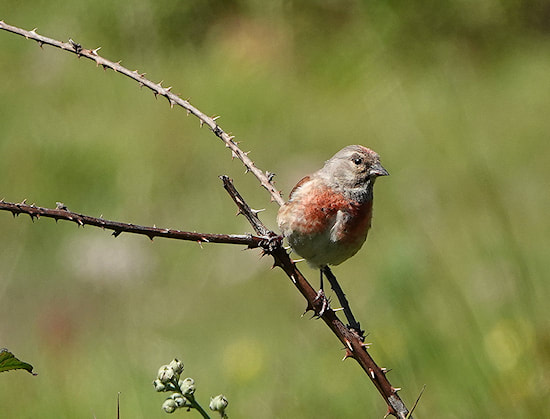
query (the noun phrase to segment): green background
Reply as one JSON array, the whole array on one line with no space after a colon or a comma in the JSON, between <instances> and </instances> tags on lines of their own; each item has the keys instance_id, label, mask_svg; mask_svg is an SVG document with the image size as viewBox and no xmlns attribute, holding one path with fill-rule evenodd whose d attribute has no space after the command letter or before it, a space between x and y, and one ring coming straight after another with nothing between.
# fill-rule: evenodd
<instances>
[{"instance_id":1,"label":"green background","mask_svg":"<svg viewBox=\"0 0 550 419\"><path fill-rule=\"evenodd\" d=\"M484 1L227 1L152 1L3 2L0 20L61 40L73 39L87 48L103 47L99 53L168 86L209 115L221 115L220 126L234 134L259 167L276 173L276 186L287 193L295 182L347 144L363 144L376 150L392 176L377 181L373 228L361 253L334 269L373 344L371 353L380 365L392 369L389 378L410 407L425 384L427 388L415 413L419 418L533 418L548 410L550 395L549 215L550 211L550 7L546 2ZM151 386L159 366L178 356L186 365L185 375L196 379L198 399L206 404L211 395L226 394L231 418L293 418L382 417L387 409L374 387L351 359L343 363L341 346L322 322L300 317L306 304L286 277L257 252L226 245L205 245L122 234L116 239L99 229L45 219L36 221L2 212L0 216L0 344L34 366L38 377L20 371L0 374L0 418L116 418L116 397L120 393L122 418L166 417L160 408L164 397ZM261 218L274 229L277 206L215 136L191 117L126 78L97 67L91 62L3 31L0 36L0 199L52 207L60 200L73 211L138 224L208 232L241 233L252 231L222 188L218 176L227 173L253 208L266 208ZM318 274L304 264L302 270L316 287Z\"/></svg>"}]
</instances>

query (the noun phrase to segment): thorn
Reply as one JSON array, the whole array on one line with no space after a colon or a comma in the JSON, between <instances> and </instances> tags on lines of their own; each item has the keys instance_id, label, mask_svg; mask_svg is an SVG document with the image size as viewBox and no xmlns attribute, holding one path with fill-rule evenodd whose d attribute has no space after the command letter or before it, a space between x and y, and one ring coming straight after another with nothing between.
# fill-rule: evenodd
<instances>
[{"instance_id":1,"label":"thorn","mask_svg":"<svg viewBox=\"0 0 550 419\"><path fill-rule=\"evenodd\" d=\"M392 392L395 393L398 391L400 391L403 389L399 387L396 387L396 388L392 386L391 389Z\"/></svg>"},{"instance_id":2,"label":"thorn","mask_svg":"<svg viewBox=\"0 0 550 419\"><path fill-rule=\"evenodd\" d=\"M22 200L24 201L21 202L21 205L25 205L27 200L26 198Z\"/></svg>"},{"instance_id":3,"label":"thorn","mask_svg":"<svg viewBox=\"0 0 550 419\"><path fill-rule=\"evenodd\" d=\"M199 120L200 124L201 129L202 128L204 124L204 121L201 119Z\"/></svg>"},{"instance_id":4,"label":"thorn","mask_svg":"<svg viewBox=\"0 0 550 419\"><path fill-rule=\"evenodd\" d=\"M165 89L166 92L170 92L172 88L172 86L170 86L166 88Z\"/></svg>"},{"instance_id":5,"label":"thorn","mask_svg":"<svg viewBox=\"0 0 550 419\"><path fill-rule=\"evenodd\" d=\"M373 343L367 343L363 342L362 341L361 346L367 349L369 349L372 344Z\"/></svg>"},{"instance_id":6,"label":"thorn","mask_svg":"<svg viewBox=\"0 0 550 419\"><path fill-rule=\"evenodd\" d=\"M271 269L274 269L276 267L280 267L282 268L283 266L279 260L278 259L274 259L274 261Z\"/></svg>"},{"instance_id":7,"label":"thorn","mask_svg":"<svg viewBox=\"0 0 550 419\"><path fill-rule=\"evenodd\" d=\"M174 102L170 97L169 100L170 107L172 110L175 104L175 100Z\"/></svg>"},{"instance_id":8,"label":"thorn","mask_svg":"<svg viewBox=\"0 0 550 419\"><path fill-rule=\"evenodd\" d=\"M197 242L201 249L203 249L202 243L200 240L198 241Z\"/></svg>"},{"instance_id":9,"label":"thorn","mask_svg":"<svg viewBox=\"0 0 550 419\"><path fill-rule=\"evenodd\" d=\"M290 277L293 283L296 284L297 282L296 277L295 279L294 274L290 274L292 275Z\"/></svg>"},{"instance_id":10,"label":"thorn","mask_svg":"<svg viewBox=\"0 0 550 419\"><path fill-rule=\"evenodd\" d=\"M143 73L141 73L140 76L142 78L144 78L146 74L145 72Z\"/></svg>"},{"instance_id":11,"label":"thorn","mask_svg":"<svg viewBox=\"0 0 550 419\"><path fill-rule=\"evenodd\" d=\"M334 308L333 311L335 312L342 311L345 309L342 307L338 308Z\"/></svg>"},{"instance_id":12,"label":"thorn","mask_svg":"<svg viewBox=\"0 0 550 419\"><path fill-rule=\"evenodd\" d=\"M354 352L353 351L353 348L351 344L351 343L352 342L347 339L345 339L345 342L350 351Z\"/></svg>"},{"instance_id":13,"label":"thorn","mask_svg":"<svg viewBox=\"0 0 550 419\"><path fill-rule=\"evenodd\" d=\"M34 30L28 31L35 36L39 34L36 33L37 28L32 29ZM25 38L28 39L29 39L29 37L25 35Z\"/></svg>"},{"instance_id":14,"label":"thorn","mask_svg":"<svg viewBox=\"0 0 550 419\"><path fill-rule=\"evenodd\" d=\"M237 138L233 135L229 135L228 137L229 141L233 141L235 139L233 138Z\"/></svg>"},{"instance_id":15,"label":"thorn","mask_svg":"<svg viewBox=\"0 0 550 419\"><path fill-rule=\"evenodd\" d=\"M343 361L345 361L347 358L352 357L353 357L353 353L347 349L346 348L346 353L342 360Z\"/></svg>"},{"instance_id":16,"label":"thorn","mask_svg":"<svg viewBox=\"0 0 550 419\"><path fill-rule=\"evenodd\" d=\"M251 207L251 212L255 215L256 215L261 212L265 211L265 207L264 209L257 209L259 210L253 209Z\"/></svg>"},{"instance_id":17,"label":"thorn","mask_svg":"<svg viewBox=\"0 0 550 419\"><path fill-rule=\"evenodd\" d=\"M106 64L102 64L103 70L105 71L109 68Z\"/></svg>"},{"instance_id":18,"label":"thorn","mask_svg":"<svg viewBox=\"0 0 550 419\"><path fill-rule=\"evenodd\" d=\"M212 120L215 121L221 117L222 116L214 116L213 115Z\"/></svg>"},{"instance_id":19,"label":"thorn","mask_svg":"<svg viewBox=\"0 0 550 419\"><path fill-rule=\"evenodd\" d=\"M102 47L97 47L97 48L90 51L91 54L95 56L98 56L98 52L101 48Z\"/></svg>"},{"instance_id":20,"label":"thorn","mask_svg":"<svg viewBox=\"0 0 550 419\"><path fill-rule=\"evenodd\" d=\"M314 309L310 302L308 300L308 303L304 312L301 316L302 317L304 317L307 312L309 311L313 311Z\"/></svg>"},{"instance_id":21,"label":"thorn","mask_svg":"<svg viewBox=\"0 0 550 419\"><path fill-rule=\"evenodd\" d=\"M66 205L62 202L56 202L56 209L61 210L69 211L68 210L68 209Z\"/></svg>"},{"instance_id":22,"label":"thorn","mask_svg":"<svg viewBox=\"0 0 550 419\"><path fill-rule=\"evenodd\" d=\"M373 369L372 368L368 368L369 373L372 379L375 380L375 374Z\"/></svg>"},{"instance_id":23,"label":"thorn","mask_svg":"<svg viewBox=\"0 0 550 419\"><path fill-rule=\"evenodd\" d=\"M301 258L303 259L297 259L291 261L295 264L302 262L306 260L305 258Z\"/></svg>"},{"instance_id":24,"label":"thorn","mask_svg":"<svg viewBox=\"0 0 550 419\"><path fill-rule=\"evenodd\" d=\"M38 44L39 44L40 48L43 48L44 42L43 42L39 40L37 40Z\"/></svg>"},{"instance_id":25,"label":"thorn","mask_svg":"<svg viewBox=\"0 0 550 419\"><path fill-rule=\"evenodd\" d=\"M112 234L115 238L119 236L122 232L121 230L114 230Z\"/></svg>"},{"instance_id":26,"label":"thorn","mask_svg":"<svg viewBox=\"0 0 550 419\"><path fill-rule=\"evenodd\" d=\"M232 160L235 158L239 157L238 156L235 152L235 151L232 150L231 156Z\"/></svg>"}]
</instances>

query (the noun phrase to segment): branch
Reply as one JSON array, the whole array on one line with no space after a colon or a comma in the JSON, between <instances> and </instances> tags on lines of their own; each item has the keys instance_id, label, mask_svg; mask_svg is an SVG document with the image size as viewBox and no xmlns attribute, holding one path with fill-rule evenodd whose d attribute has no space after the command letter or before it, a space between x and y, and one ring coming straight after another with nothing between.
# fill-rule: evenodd
<instances>
[{"instance_id":1,"label":"branch","mask_svg":"<svg viewBox=\"0 0 550 419\"><path fill-rule=\"evenodd\" d=\"M0 199L0 211L9 211L15 216L22 214L28 214L33 220L42 217L52 218L56 220L63 220L73 222L80 226L89 225L113 231L112 235L118 237L122 232L148 236L152 241L155 237L160 237L174 239L210 243L216 243L245 245L249 248L257 248L265 245L267 238L250 235L237 235L215 234L191 232L162 228L144 226L113 221L81 214L70 211L62 203L58 203L56 210L26 204L24 200L22 203L10 203Z\"/></svg>"},{"instance_id":2,"label":"branch","mask_svg":"<svg viewBox=\"0 0 550 419\"><path fill-rule=\"evenodd\" d=\"M30 31L6 24L3 20L0 20L0 29L17 34L37 42L41 48L44 44L49 45L91 60L95 62L97 66L102 66L104 70L111 69L128 77L139 83L140 87L146 86L156 95L161 95L167 99L172 109L175 104L185 109L188 115L192 114L199 119L201 127L206 124L216 136L220 138L231 151L233 156L239 158L245 166L247 172L252 172L262 185L271 195L271 199L281 205L285 204L281 194L274 186L272 181L274 174L261 171L248 156L249 152L243 152L238 146L238 142L234 141L234 137L225 132L216 122L219 116L213 117L208 116L179 96L171 92L172 87L163 87L161 82L155 83L145 77L145 73L139 73L137 69L132 71L121 65L121 61L114 62L100 56L98 52L101 47L94 49L86 49L71 39L67 42L63 42L37 34L37 28Z\"/></svg>"},{"instance_id":3,"label":"branch","mask_svg":"<svg viewBox=\"0 0 550 419\"><path fill-rule=\"evenodd\" d=\"M282 268L308 302L306 311L311 310L325 322L342 343L346 352L344 359L351 357L355 359L367 374L388 405L388 413L402 419L413 417L397 393L398 389L392 387L385 375L387 371L377 365L367 351L368 345L364 343L360 335L346 327L338 318L335 311L330 308L323 307L323 300L317 298L317 293L303 276L282 246L282 237L266 228L257 216L257 211L252 210L236 190L230 179L222 176L224 186L239 208L240 212L244 214L260 237L249 235L231 235L195 233L116 222L74 213L61 204L55 209L48 209L22 203L16 204L0 201L0 210L10 211L15 215L26 213L34 219L42 216L71 221L83 226L87 224L112 230L115 237L122 232L146 235L151 238L160 237L194 241L239 244L251 247L260 247L276 261L274 265ZM171 87L164 88L161 82L155 83L145 78L145 73L140 73L136 70L131 71L117 62L110 61L98 55L99 48L88 50L71 39L66 43L37 34L35 29L29 31L9 25L0 19L0 28L36 41L41 47L46 44L91 60L105 69L109 68L138 82L140 86L149 88L156 96L161 95L167 99L171 107L178 105L199 119L201 126L205 124L223 141L234 157L238 157L249 171L253 173L263 187L270 193L272 200L281 205L285 204L280 193L273 185L273 174L259 170L246 153L239 148L233 136L226 133L215 121L220 117L209 117L193 106L189 102L170 92Z\"/></svg>"},{"instance_id":4,"label":"branch","mask_svg":"<svg viewBox=\"0 0 550 419\"><path fill-rule=\"evenodd\" d=\"M408 409L397 393L399 389L392 386L386 376L387 370L379 367L368 353L368 344L364 343L360 335L346 327L338 318L335 311L329 307L324 309L322 300L317 297L317 293L298 269L282 245L279 239L275 240L279 236L274 232L269 230L259 219L256 212L249 207L235 188L231 179L226 176L221 177L225 188L238 207L240 213L244 214L250 222L256 233L273 238L267 247L263 247L265 252L274 258L274 266L278 266L283 269L292 282L307 301L306 311L311 310L324 321L344 346L346 353L344 359L351 357L356 360L369 377L388 405L388 413L402 419L412 419ZM323 314L319 315L324 310Z\"/></svg>"}]
</instances>

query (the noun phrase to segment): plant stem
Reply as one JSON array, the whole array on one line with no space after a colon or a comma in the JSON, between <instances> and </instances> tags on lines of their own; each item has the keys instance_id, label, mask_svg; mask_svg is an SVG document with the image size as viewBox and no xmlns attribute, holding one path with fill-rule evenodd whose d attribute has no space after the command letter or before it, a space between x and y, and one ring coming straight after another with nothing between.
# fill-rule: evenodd
<instances>
[{"instance_id":1,"label":"plant stem","mask_svg":"<svg viewBox=\"0 0 550 419\"><path fill-rule=\"evenodd\" d=\"M192 407L196 409L205 419L210 419L210 417L208 414L196 400L195 401L194 395L184 395L185 398L191 403Z\"/></svg>"}]
</instances>

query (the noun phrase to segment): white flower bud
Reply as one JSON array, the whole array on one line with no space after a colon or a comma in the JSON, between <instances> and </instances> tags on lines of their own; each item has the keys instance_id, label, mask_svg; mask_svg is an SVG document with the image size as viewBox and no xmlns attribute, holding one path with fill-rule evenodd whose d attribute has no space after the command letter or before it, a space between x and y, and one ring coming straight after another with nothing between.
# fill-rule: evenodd
<instances>
[{"instance_id":1,"label":"white flower bud","mask_svg":"<svg viewBox=\"0 0 550 419\"><path fill-rule=\"evenodd\" d=\"M184 396L180 393L174 393L169 397L175 401L178 408L191 406L191 405Z\"/></svg>"},{"instance_id":2,"label":"white flower bud","mask_svg":"<svg viewBox=\"0 0 550 419\"><path fill-rule=\"evenodd\" d=\"M177 406L177 404L173 399L169 398L165 400L162 406L162 409L167 413L172 413L176 410Z\"/></svg>"},{"instance_id":3,"label":"white flower bud","mask_svg":"<svg viewBox=\"0 0 550 419\"><path fill-rule=\"evenodd\" d=\"M179 381L179 386L181 390L184 395L193 395L196 389L195 386L195 383L193 379L188 377L188 378Z\"/></svg>"},{"instance_id":4,"label":"white flower bud","mask_svg":"<svg viewBox=\"0 0 550 419\"><path fill-rule=\"evenodd\" d=\"M153 382L154 387L157 392L162 392L166 390L166 386L158 379Z\"/></svg>"},{"instance_id":5,"label":"white flower bud","mask_svg":"<svg viewBox=\"0 0 550 419\"><path fill-rule=\"evenodd\" d=\"M184 369L184 365L183 362L177 359L175 359L171 361L169 365L174 371L176 375L178 375L182 373Z\"/></svg>"},{"instance_id":6,"label":"white flower bud","mask_svg":"<svg viewBox=\"0 0 550 419\"><path fill-rule=\"evenodd\" d=\"M162 382L160 383L166 384L170 382L173 378L175 373L174 374L174 369L168 365L164 365L162 366L161 366L158 372L158 379Z\"/></svg>"},{"instance_id":7,"label":"white flower bud","mask_svg":"<svg viewBox=\"0 0 550 419\"><path fill-rule=\"evenodd\" d=\"M223 413L226 408L228 404L228 400L224 397L226 396L220 394L220 395L211 398L209 406L211 410L216 411L222 412Z\"/></svg>"}]
</instances>

